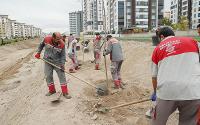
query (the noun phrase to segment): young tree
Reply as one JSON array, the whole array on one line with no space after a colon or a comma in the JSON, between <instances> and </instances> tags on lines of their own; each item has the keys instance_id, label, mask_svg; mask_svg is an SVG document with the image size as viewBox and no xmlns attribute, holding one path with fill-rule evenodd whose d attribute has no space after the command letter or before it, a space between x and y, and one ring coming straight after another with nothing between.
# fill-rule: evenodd
<instances>
[{"instance_id":1,"label":"young tree","mask_svg":"<svg viewBox=\"0 0 200 125\"><path fill-rule=\"evenodd\" d=\"M189 22L186 16L181 16L178 24L178 29L183 31L187 30L189 26Z\"/></svg>"},{"instance_id":2,"label":"young tree","mask_svg":"<svg viewBox=\"0 0 200 125\"><path fill-rule=\"evenodd\" d=\"M169 19L165 17L165 18L162 19L161 22L162 25L171 26L172 25L172 21Z\"/></svg>"}]
</instances>

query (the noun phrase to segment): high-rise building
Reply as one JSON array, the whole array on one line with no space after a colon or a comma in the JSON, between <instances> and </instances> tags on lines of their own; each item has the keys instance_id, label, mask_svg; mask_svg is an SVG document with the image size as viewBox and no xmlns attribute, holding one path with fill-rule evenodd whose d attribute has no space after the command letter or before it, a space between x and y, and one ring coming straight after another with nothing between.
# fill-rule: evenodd
<instances>
[{"instance_id":1,"label":"high-rise building","mask_svg":"<svg viewBox=\"0 0 200 125\"><path fill-rule=\"evenodd\" d=\"M149 4L148 9L149 14L148 12L148 28L151 29L154 27L160 26L161 24L161 20L163 19L164 13L164 0L148 0Z\"/></svg>"},{"instance_id":2,"label":"high-rise building","mask_svg":"<svg viewBox=\"0 0 200 125\"><path fill-rule=\"evenodd\" d=\"M150 29L157 26L161 25L161 21L163 17L164 5L164 0L125 0L125 28L130 28L137 27L147 29L147 28Z\"/></svg>"},{"instance_id":3,"label":"high-rise building","mask_svg":"<svg viewBox=\"0 0 200 125\"><path fill-rule=\"evenodd\" d=\"M125 0L110 0L110 27L111 33L119 33L124 29L125 25Z\"/></svg>"},{"instance_id":4,"label":"high-rise building","mask_svg":"<svg viewBox=\"0 0 200 125\"><path fill-rule=\"evenodd\" d=\"M126 29L129 28L133 27L132 26L132 9L133 11L132 6L132 0L125 0L125 20L124 18L125 22L124 20L125 24L124 25Z\"/></svg>"},{"instance_id":5,"label":"high-rise building","mask_svg":"<svg viewBox=\"0 0 200 125\"><path fill-rule=\"evenodd\" d=\"M196 29L198 24L200 24L200 0L193 0L192 7L192 29Z\"/></svg>"},{"instance_id":6,"label":"high-rise building","mask_svg":"<svg viewBox=\"0 0 200 125\"><path fill-rule=\"evenodd\" d=\"M110 0L107 0L106 3L106 8L105 6L106 14L105 13L106 21L106 27L105 31L108 33L110 33L111 29L111 24L110 26L111 22L110 17L111 17L110 12Z\"/></svg>"},{"instance_id":7,"label":"high-rise building","mask_svg":"<svg viewBox=\"0 0 200 125\"><path fill-rule=\"evenodd\" d=\"M98 31L102 31L104 30L103 25L104 27L103 20L104 20L103 13L104 15L103 11L104 7L103 8L104 4L104 0L84 0L84 32L91 32Z\"/></svg>"},{"instance_id":8,"label":"high-rise building","mask_svg":"<svg viewBox=\"0 0 200 125\"><path fill-rule=\"evenodd\" d=\"M69 18L70 32L71 33L79 36L81 34L79 33L83 31L83 12L81 11L75 11L77 12L73 12L69 13Z\"/></svg>"},{"instance_id":9,"label":"high-rise building","mask_svg":"<svg viewBox=\"0 0 200 125\"><path fill-rule=\"evenodd\" d=\"M186 16L189 22L189 28L191 28L192 24L192 0L171 0L171 5L170 12L171 10L171 15L170 20L171 18L172 23L178 23L180 21L180 17L182 16Z\"/></svg>"},{"instance_id":10,"label":"high-rise building","mask_svg":"<svg viewBox=\"0 0 200 125\"><path fill-rule=\"evenodd\" d=\"M136 13L131 15L133 15L132 19L134 20L133 22L133 26L143 28L148 28L148 0L135 0L135 7L132 8L136 10L134 10L135 12Z\"/></svg>"}]
</instances>

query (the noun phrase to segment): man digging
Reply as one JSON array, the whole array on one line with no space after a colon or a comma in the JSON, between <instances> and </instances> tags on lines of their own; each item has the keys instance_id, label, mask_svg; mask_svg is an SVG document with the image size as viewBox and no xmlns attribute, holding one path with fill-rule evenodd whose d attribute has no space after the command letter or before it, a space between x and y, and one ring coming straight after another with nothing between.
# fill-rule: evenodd
<instances>
[{"instance_id":1,"label":"man digging","mask_svg":"<svg viewBox=\"0 0 200 125\"><path fill-rule=\"evenodd\" d=\"M101 35L98 33L96 33L96 36L93 41L93 45L94 49L93 47L94 51L94 56L95 70L99 70L100 69L99 65L101 56Z\"/></svg>"},{"instance_id":2,"label":"man digging","mask_svg":"<svg viewBox=\"0 0 200 125\"><path fill-rule=\"evenodd\" d=\"M121 79L120 70L121 72L121 66L123 62L123 56L122 49L121 45L118 40L114 38L110 35L108 35L107 38L107 48L104 50L103 55L104 56L108 55L109 54L110 54L111 66L111 72L112 78L114 82L115 87L116 89L123 88L122 86Z\"/></svg>"},{"instance_id":3,"label":"man digging","mask_svg":"<svg viewBox=\"0 0 200 125\"><path fill-rule=\"evenodd\" d=\"M65 45L59 32L55 32L52 36L48 36L44 38L44 39L40 44L38 48L37 53L35 56L37 59L40 59L40 54L43 49L44 48L45 48L44 55L43 59L54 64L60 67L62 69L59 69L47 63L45 63L44 71L45 73L46 80L49 90L49 92L45 95L48 96L49 96L55 93L56 93L56 91L53 78L53 71L54 69L57 73L61 86L61 88L63 95L66 99L70 99L71 97L69 94L68 90L67 83L64 70L66 69L64 68L66 59Z\"/></svg>"},{"instance_id":4,"label":"man digging","mask_svg":"<svg viewBox=\"0 0 200 125\"><path fill-rule=\"evenodd\" d=\"M80 69L80 67L78 65L77 54L76 49L78 41L79 43L80 38L76 37L78 38L76 38L72 41L70 42L68 50L68 55L69 57L72 61L72 63L69 69L70 74L71 73L75 73L77 71L74 71Z\"/></svg>"}]
</instances>

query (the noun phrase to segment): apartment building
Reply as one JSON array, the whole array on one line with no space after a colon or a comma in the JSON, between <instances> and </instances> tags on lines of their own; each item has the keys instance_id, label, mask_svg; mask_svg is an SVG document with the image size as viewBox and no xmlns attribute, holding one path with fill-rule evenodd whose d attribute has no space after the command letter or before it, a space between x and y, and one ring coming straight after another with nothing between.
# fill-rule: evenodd
<instances>
[{"instance_id":1,"label":"apartment building","mask_svg":"<svg viewBox=\"0 0 200 125\"><path fill-rule=\"evenodd\" d=\"M136 20L132 22L136 23L132 25L136 26L134 27L144 28L148 28L148 0L136 0L135 3L135 7L132 8L135 8L135 14L131 14L134 15L135 19ZM133 20L134 20L134 18L132 18Z\"/></svg>"},{"instance_id":2,"label":"apartment building","mask_svg":"<svg viewBox=\"0 0 200 125\"><path fill-rule=\"evenodd\" d=\"M124 10L125 8L124 13L125 11L124 18L125 16L124 20L125 24L124 25L126 29L133 27L132 26L132 16L131 18L132 14L132 9L133 11L132 6L132 0L125 0L125 1L124 5L125 3Z\"/></svg>"},{"instance_id":3,"label":"apartment building","mask_svg":"<svg viewBox=\"0 0 200 125\"><path fill-rule=\"evenodd\" d=\"M16 37L16 33L14 32L16 32L15 27L16 20L10 20L11 32L11 38L15 38Z\"/></svg>"},{"instance_id":4,"label":"apartment building","mask_svg":"<svg viewBox=\"0 0 200 125\"><path fill-rule=\"evenodd\" d=\"M156 27L160 25L161 25L161 20L163 19L164 9L164 0L125 0L125 28L127 29L135 27L138 27L146 29L153 29L151 28Z\"/></svg>"},{"instance_id":5,"label":"apartment building","mask_svg":"<svg viewBox=\"0 0 200 125\"><path fill-rule=\"evenodd\" d=\"M8 15L0 15L0 37L3 38L10 38L11 36L10 37L11 32L10 25L9 26L10 20L8 17Z\"/></svg>"},{"instance_id":6,"label":"apartment building","mask_svg":"<svg viewBox=\"0 0 200 125\"><path fill-rule=\"evenodd\" d=\"M106 25L106 29L104 30L108 33L110 33L111 29L110 23L111 25L110 16L111 18L110 13L110 6L111 8L110 4L110 0L107 0L106 3L105 9L106 13L105 11Z\"/></svg>"},{"instance_id":7,"label":"apartment building","mask_svg":"<svg viewBox=\"0 0 200 125\"><path fill-rule=\"evenodd\" d=\"M0 38L9 38L7 39L18 37L26 37L30 36L32 37L36 36L40 36L42 32L40 28L35 28L34 30L33 26L27 25L24 24L26 23L20 23L15 20L12 20L8 18L8 15L0 15Z\"/></svg>"},{"instance_id":8,"label":"apartment building","mask_svg":"<svg viewBox=\"0 0 200 125\"><path fill-rule=\"evenodd\" d=\"M196 29L198 24L200 24L200 0L193 0L192 7L192 29Z\"/></svg>"},{"instance_id":9,"label":"apartment building","mask_svg":"<svg viewBox=\"0 0 200 125\"><path fill-rule=\"evenodd\" d=\"M157 26L161 25L161 20L163 19L164 13L164 0L149 0L148 3L149 1L148 10L148 28L151 29L155 27L159 27Z\"/></svg>"},{"instance_id":10,"label":"apartment building","mask_svg":"<svg viewBox=\"0 0 200 125\"><path fill-rule=\"evenodd\" d=\"M109 13L110 11L110 32L113 33L119 33L124 29L125 25L125 0L110 0L110 5L109 9L110 7Z\"/></svg>"},{"instance_id":11,"label":"apartment building","mask_svg":"<svg viewBox=\"0 0 200 125\"><path fill-rule=\"evenodd\" d=\"M69 13L69 21L70 29L70 33L74 34L78 36L80 36L80 32L84 31L83 30L83 12L81 11L75 11L77 12L73 12Z\"/></svg>"},{"instance_id":12,"label":"apartment building","mask_svg":"<svg viewBox=\"0 0 200 125\"><path fill-rule=\"evenodd\" d=\"M104 4L104 0L84 0L84 6L83 4L84 12L84 16L83 14L84 22L84 32L102 31L104 30L103 25L104 25L103 22L104 19L103 14L104 14L103 12L104 6L103 8Z\"/></svg>"},{"instance_id":13,"label":"apartment building","mask_svg":"<svg viewBox=\"0 0 200 125\"><path fill-rule=\"evenodd\" d=\"M194 0L171 0L171 5L170 9L171 13L170 18L173 24L174 23L178 23L180 19L181 16L186 16L189 22L189 28L191 28L192 24L192 10L193 12L194 8L192 8L192 2L196 1Z\"/></svg>"}]
</instances>

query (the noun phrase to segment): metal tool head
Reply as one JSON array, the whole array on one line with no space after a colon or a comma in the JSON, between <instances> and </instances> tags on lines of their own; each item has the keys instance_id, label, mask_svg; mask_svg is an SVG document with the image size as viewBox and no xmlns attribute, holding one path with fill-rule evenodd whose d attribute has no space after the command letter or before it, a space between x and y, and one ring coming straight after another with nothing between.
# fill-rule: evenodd
<instances>
[{"instance_id":1,"label":"metal tool head","mask_svg":"<svg viewBox=\"0 0 200 125\"><path fill-rule=\"evenodd\" d=\"M104 114L110 111L111 110L107 107L100 107L102 108L98 108L97 111L98 112Z\"/></svg>"},{"instance_id":2,"label":"metal tool head","mask_svg":"<svg viewBox=\"0 0 200 125\"><path fill-rule=\"evenodd\" d=\"M109 95L108 94L108 90L106 84L101 84L97 85L97 94L101 96Z\"/></svg>"}]
</instances>

